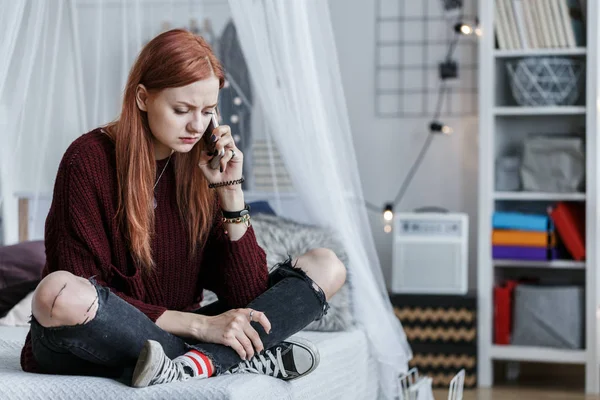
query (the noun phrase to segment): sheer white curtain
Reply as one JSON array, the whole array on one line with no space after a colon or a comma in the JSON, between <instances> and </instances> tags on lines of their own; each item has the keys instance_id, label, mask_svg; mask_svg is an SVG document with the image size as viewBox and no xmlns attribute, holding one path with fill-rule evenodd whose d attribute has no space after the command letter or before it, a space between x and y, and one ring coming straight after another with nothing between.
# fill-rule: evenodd
<instances>
[{"instance_id":1,"label":"sheer white curtain","mask_svg":"<svg viewBox=\"0 0 600 400\"><path fill-rule=\"evenodd\" d=\"M29 213L38 231L30 233L30 237L39 238L43 235L43 225L59 162L69 144L80 135L115 118L119 113L121 96L129 69L143 44L166 28L190 26L190 17L203 18L206 14L219 15L215 22L222 26L229 15L227 0L211 1L207 8L202 1L108 0L0 0L0 203L2 211L2 243L11 244L18 241L18 196L31 198Z\"/></svg>"},{"instance_id":2,"label":"sheer white curtain","mask_svg":"<svg viewBox=\"0 0 600 400\"><path fill-rule=\"evenodd\" d=\"M218 33L230 16L226 1L66 0L26 0L16 1L0 0L0 201L2 205L4 243L16 243L18 228L16 192L50 198L58 164L66 148L79 135L114 118L119 111L120 97L127 73L141 46L165 28L164 21L172 26L188 26L190 16L209 17ZM372 351L378 363L383 397L391 398L397 375L405 370L410 353L403 331L389 304L366 214L338 66L327 2L318 0L279 1L275 0L230 0L229 4L253 80L255 93L263 107L272 138L282 156L295 187L313 221L336 228L348 252L350 278L355 288L353 301L357 320L367 332ZM45 220L44 211L33 210L33 219Z\"/></svg>"},{"instance_id":3,"label":"sheer white curtain","mask_svg":"<svg viewBox=\"0 0 600 400\"><path fill-rule=\"evenodd\" d=\"M0 17L0 113L0 138L2 145L0 149L0 204L2 204L3 238L5 243L13 243L17 241L18 226L17 199L13 194L21 189L20 183L35 170L44 169L44 160L39 158L43 148L44 128L55 110L50 107L42 107L42 103L52 96L55 85L43 84L49 81L56 82L51 76L56 74L59 55L57 38L61 35L55 27L61 26L59 20L52 26L47 22L63 15L62 2L51 10L47 2L40 0L13 2L3 1ZM29 166L26 170L20 167L25 164ZM27 152L20 151L25 148L29 148ZM28 132L26 136L20 132Z\"/></svg>"},{"instance_id":4,"label":"sheer white curtain","mask_svg":"<svg viewBox=\"0 0 600 400\"><path fill-rule=\"evenodd\" d=\"M256 94L263 105L270 131L300 196L315 221L336 229L348 252L350 279L355 288L353 302L358 323L366 330L373 353L378 363L382 397L393 398L397 385L398 374L406 371L411 353L401 326L393 312L388 298L362 198L362 192L343 91L327 2L318 0L300 0L289 2L274 0L228 0L253 81Z\"/></svg>"}]
</instances>

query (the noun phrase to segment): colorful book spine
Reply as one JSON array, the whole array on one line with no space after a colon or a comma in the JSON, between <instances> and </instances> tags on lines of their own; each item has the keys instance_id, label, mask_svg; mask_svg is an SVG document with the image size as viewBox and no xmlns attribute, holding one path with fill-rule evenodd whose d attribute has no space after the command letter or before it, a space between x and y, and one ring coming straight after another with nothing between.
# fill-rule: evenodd
<instances>
[{"instance_id":1,"label":"colorful book spine","mask_svg":"<svg viewBox=\"0 0 600 400\"><path fill-rule=\"evenodd\" d=\"M585 226L586 228L585 204L575 203L559 202L550 215L553 221L557 231L565 247L574 260L580 261L585 259L586 255L585 240Z\"/></svg>"},{"instance_id":2,"label":"colorful book spine","mask_svg":"<svg viewBox=\"0 0 600 400\"><path fill-rule=\"evenodd\" d=\"M494 245L492 248L492 255L494 259L504 259L530 261L545 261L557 259L558 255L557 249L553 248L518 246L504 246Z\"/></svg>"},{"instance_id":3,"label":"colorful book spine","mask_svg":"<svg viewBox=\"0 0 600 400\"><path fill-rule=\"evenodd\" d=\"M492 235L492 244L502 246L515 246L538 247L547 248L556 246L556 239L554 233L538 232L531 232L515 230L493 230Z\"/></svg>"},{"instance_id":4,"label":"colorful book spine","mask_svg":"<svg viewBox=\"0 0 600 400\"><path fill-rule=\"evenodd\" d=\"M494 212L492 219L492 225L494 229L501 229L516 230L531 231L546 232L553 229L548 215L538 214L528 214L516 212Z\"/></svg>"}]
</instances>

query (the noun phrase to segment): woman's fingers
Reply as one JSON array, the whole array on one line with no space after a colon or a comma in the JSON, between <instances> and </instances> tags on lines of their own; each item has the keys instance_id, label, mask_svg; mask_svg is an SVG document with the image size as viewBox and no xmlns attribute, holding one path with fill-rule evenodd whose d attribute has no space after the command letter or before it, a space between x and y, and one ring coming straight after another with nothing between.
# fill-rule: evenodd
<instances>
[{"instance_id":1,"label":"woman's fingers","mask_svg":"<svg viewBox=\"0 0 600 400\"><path fill-rule=\"evenodd\" d=\"M254 349L259 353L263 351L264 350L264 346L257 331L249 324L245 327L244 333L246 337L250 340L252 344Z\"/></svg>"},{"instance_id":2,"label":"woman's fingers","mask_svg":"<svg viewBox=\"0 0 600 400\"><path fill-rule=\"evenodd\" d=\"M248 327L244 327L243 330L238 331L236 338L238 339L238 340L242 345L245 351L247 360L253 357L255 353L255 347L254 348L253 343L251 340L248 336L246 332L248 329ZM257 352L259 350L257 349L256 349ZM250 327L250 329L254 329L252 328Z\"/></svg>"},{"instance_id":3,"label":"woman's fingers","mask_svg":"<svg viewBox=\"0 0 600 400\"><path fill-rule=\"evenodd\" d=\"M247 359L247 353L244 347L240 342L235 334L236 333L232 333L225 335L223 344L230 347L235 351L237 352L240 357L241 358L245 360Z\"/></svg>"},{"instance_id":4,"label":"woman's fingers","mask_svg":"<svg viewBox=\"0 0 600 400\"><path fill-rule=\"evenodd\" d=\"M211 161L211 168L215 169L219 169L223 172L227 163L231 158L231 151L230 149L235 147L234 141L229 134L227 137L219 139L216 145L216 154Z\"/></svg>"},{"instance_id":5,"label":"woman's fingers","mask_svg":"<svg viewBox=\"0 0 600 400\"><path fill-rule=\"evenodd\" d=\"M228 315L228 322L223 333L223 339L221 343L230 347L244 360L248 360L264 350L264 345L258 332L251 324L252 321L260 324L264 328L265 332L269 333L271 329L271 325L266 315L262 312L246 308L248 309L240 309L230 310L218 318Z\"/></svg>"},{"instance_id":6,"label":"woman's fingers","mask_svg":"<svg viewBox=\"0 0 600 400\"><path fill-rule=\"evenodd\" d=\"M261 324L264 330L267 334L269 334L271 330L271 326L270 322L264 313L259 311L254 311L253 315L252 316L252 320L253 322L257 322Z\"/></svg>"},{"instance_id":7,"label":"woman's fingers","mask_svg":"<svg viewBox=\"0 0 600 400\"><path fill-rule=\"evenodd\" d=\"M238 163L243 162L243 155L240 150L236 147L235 142L232 136L230 127L226 125L221 125L213 130L210 140L211 145L205 154L212 158L205 163L210 165L210 169L218 169L223 173L227 168L228 163L232 161Z\"/></svg>"},{"instance_id":8,"label":"woman's fingers","mask_svg":"<svg viewBox=\"0 0 600 400\"><path fill-rule=\"evenodd\" d=\"M229 148L235 147L235 144L233 139L230 134L225 136L222 136L215 144L215 150L217 151L217 155L226 156L226 149Z\"/></svg>"},{"instance_id":9,"label":"woman's fingers","mask_svg":"<svg viewBox=\"0 0 600 400\"><path fill-rule=\"evenodd\" d=\"M222 170L222 171L226 171L227 165L231 162L243 162L243 156L242 152L233 145L233 147L230 147L225 149L226 153L224 157L222 158L220 162Z\"/></svg>"}]
</instances>

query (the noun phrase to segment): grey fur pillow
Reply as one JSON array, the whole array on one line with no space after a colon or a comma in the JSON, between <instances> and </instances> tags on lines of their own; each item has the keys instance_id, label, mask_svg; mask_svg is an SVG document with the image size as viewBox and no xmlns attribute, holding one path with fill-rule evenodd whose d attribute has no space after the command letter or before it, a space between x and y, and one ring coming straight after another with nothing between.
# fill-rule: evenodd
<instances>
[{"instance_id":1,"label":"grey fur pillow","mask_svg":"<svg viewBox=\"0 0 600 400\"><path fill-rule=\"evenodd\" d=\"M329 230L316 226L303 224L280 217L264 214L255 214L252 218L252 222L259 245L264 249L267 255L267 262L270 273L277 263L284 261L288 258L288 254L295 258L312 249L322 247L331 249L346 266L348 265L347 255L342 245L334 238L335 234ZM351 279L350 271L348 271L346 283L342 287L329 302L330 308L328 312L321 320L312 322L304 329L316 331L336 331L345 330L352 326L354 322L350 307L350 290L348 286ZM202 305L208 304L216 299L215 295L206 291Z\"/></svg>"}]
</instances>

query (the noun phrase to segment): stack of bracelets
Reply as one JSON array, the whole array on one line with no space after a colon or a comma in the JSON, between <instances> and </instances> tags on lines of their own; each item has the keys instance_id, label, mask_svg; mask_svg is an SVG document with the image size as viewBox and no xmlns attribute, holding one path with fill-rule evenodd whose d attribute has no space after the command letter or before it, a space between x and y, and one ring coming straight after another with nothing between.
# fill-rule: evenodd
<instances>
[{"instance_id":1,"label":"stack of bracelets","mask_svg":"<svg viewBox=\"0 0 600 400\"><path fill-rule=\"evenodd\" d=\"M246 204L244 209L240 211L233 212L222 210L223 216L222 221L225 223L244 223L248 227L250 227L250 216L249 212L250 210L250 206Z\"/></svg>"},{"instance_id":2,"label":"stack of bracelets","mask_svg":"<svg viewBox=\"0 0 600 400\"><path fill-rule=\"evenodd\" d=\"M244 223L248 227L250 227L250 206L246 204L244 210L234 212L222 210L223 216L222 221L225 223ZM230 181L214 183L209 183L209 188L213 189L215 188L243 183L245 180L243 176L239 179Z\"/></svg>"}]
</instances>

